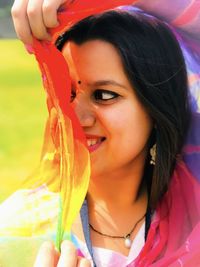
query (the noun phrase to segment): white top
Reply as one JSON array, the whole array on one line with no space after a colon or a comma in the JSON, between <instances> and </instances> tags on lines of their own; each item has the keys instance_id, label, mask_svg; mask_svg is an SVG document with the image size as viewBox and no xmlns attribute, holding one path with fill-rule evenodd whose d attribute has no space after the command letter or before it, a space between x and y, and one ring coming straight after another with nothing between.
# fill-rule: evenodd
<instances>
[{"instance_id":1,"label":"white top","mask_svg":"<svg viewBox=\"0 0 200 267\"><path fill-rule=\"evenodd\" d=\"M93 247L93 253L94 257L97 267L124 267L134 261L139 254L145 243L145 237L144 239L145 233L145 223L143 223L135 237L133 241L130 249L129 254L127 257L122 254L118 252L112 251L113 250L97 247ZM91 257L87 248L86 244L80 240L75 236L74 237L75 239L77 244L84 256L88 259L92 261Z\"/></svg>"}]
</instances>

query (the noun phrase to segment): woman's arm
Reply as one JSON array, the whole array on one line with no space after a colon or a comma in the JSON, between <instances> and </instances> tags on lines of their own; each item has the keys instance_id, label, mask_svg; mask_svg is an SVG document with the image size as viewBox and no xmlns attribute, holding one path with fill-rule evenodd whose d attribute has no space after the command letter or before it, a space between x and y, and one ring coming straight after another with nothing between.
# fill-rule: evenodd
<instances>
[{"instance_id":1,"label":"woman's arm","mask_svg":"<svg viewBox=\"0 0 200 267\"><path fill-rule=\"evenodd\" d=\"M59 256L59 254L55 249L52 243L50 242L45 242L41 247L39 251L35 262L34 267L91 267L89 260L77 256L77 251L75 247L72 242L68 241L64 241L61 246L61 252Z\"/></svg>"}]
</instances>

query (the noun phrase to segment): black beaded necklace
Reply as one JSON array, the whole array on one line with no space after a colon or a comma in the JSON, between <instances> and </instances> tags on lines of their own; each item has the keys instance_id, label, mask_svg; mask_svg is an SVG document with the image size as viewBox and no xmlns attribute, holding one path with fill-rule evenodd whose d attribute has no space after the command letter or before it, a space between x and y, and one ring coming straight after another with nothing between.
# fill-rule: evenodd
<instances>
[{"instance_id":1,"label":"black beaded necklace","mask_svg":"<svg viewBox=\"0 0 200 267\"><path fill-rule=\"evenodd\" d=\"M95 261L93 254L92 243L91 244L90 233L90 228L88 214L88 210L87 201L85 198L85 200L80 211L81 220L83 228L83 230L87 247L93 261L93 263L94 267L97 267ZM145 215L145 240L146 242L147 235L150 227L151 221L151 210L149 206L147 207L147 211Z\"/></svg>"},{"instance_id":2,"label":"black beaded necklace","mask_svg":"<svg viewBox=\"0 0 200 267\"><path fill-rule=\"evenodd\" d=\"M130 232L128 234L121 236L115 235L111 235L103 233L99 231L92 226L93 225L89 223L89 225L92 230L100 235L104 236L105 237L116 239L124 239L124 243L125 247L129 249L131 247L132 243L131 238L130 240L131 235L134 231L139 223L146 217L146 212L134 225Z\"/></svg>"}]
</instances>

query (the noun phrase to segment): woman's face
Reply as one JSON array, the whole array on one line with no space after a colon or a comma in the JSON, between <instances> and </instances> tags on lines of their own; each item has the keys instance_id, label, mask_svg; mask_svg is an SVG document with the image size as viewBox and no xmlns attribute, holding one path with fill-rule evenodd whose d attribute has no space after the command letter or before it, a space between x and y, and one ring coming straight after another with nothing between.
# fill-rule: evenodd
<instances>
[{"instance_id":1,"label":"woman's face","mask_svg":"<svg viewBox=\"0 0 200 267\"><path fill-rule=\"evenodd\" d=\"M71 102L79 119L86 137L91 157L92 171L92 177L117 173L121 171L133 171L138 164L143 166L147 154L146 145L152 129L152 121L145 109L138 100L130 83L124 71L120 56L114 46L109 43L99 40L92 40L79 45L69 41L63 48L63 53L68 63L73 84Z\"/></svg>"}]
</instances>

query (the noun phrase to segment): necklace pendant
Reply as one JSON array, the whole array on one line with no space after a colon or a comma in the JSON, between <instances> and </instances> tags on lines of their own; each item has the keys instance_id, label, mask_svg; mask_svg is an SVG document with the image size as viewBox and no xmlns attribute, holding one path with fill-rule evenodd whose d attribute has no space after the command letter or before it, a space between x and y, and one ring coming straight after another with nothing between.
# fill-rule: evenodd
<instances>
[{"instance_id":1,"label":"necklace pendant","mask_svg":"<svg viewBox=\"0 0 200 267\"><path fill-rule=\"evenodd\" d=\"M129 235L125 237L124 243L126 248L130 249L132 244L132 242Z\"/></svg>"}]
</instances>

